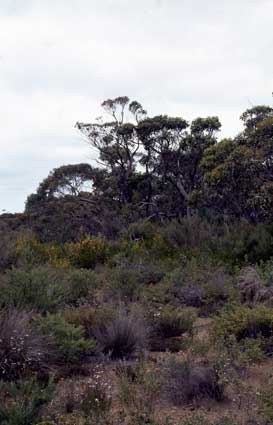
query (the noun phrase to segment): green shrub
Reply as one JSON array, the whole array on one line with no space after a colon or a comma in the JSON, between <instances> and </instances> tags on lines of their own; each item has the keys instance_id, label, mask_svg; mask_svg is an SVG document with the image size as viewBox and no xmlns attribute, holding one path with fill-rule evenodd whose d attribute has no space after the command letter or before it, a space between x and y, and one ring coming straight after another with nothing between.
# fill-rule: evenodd
<instances>
[{"instance_id":1,"label":"green shrub","mask_svg":"<svg viewBox=\"0 0 273 425\"><path fill-rule=\"evenodd\" d=\"M208 315L220 309L229 298L233 298L237 295L233 285L233 277L226 272L225 269L212 261L206 256L201 256L190 259L181 266L166 276L169 286L169 294L174 302L188 306L200 308L201 315Z\"/></svg>"},{"instance_id":2,"label":"green shrub","mask_svg":"<svg viewBox=\"0 0 273 425\"><path fill-rule=\"evenodd\" d=\"M67 304L74 304L81 301L85 297L91 296L98 284L98 280L94 272L86 270L64 269L56 268L49 266L39 266L29 270L19 269L13 269L7 272L5 276L0 298L2 305L14 306L20 308L27 308L36 310L42 312L48 311L53 312Z\"/></svg>"},{"instance_id":3,"label":"green shrub","mask_svg":"<svg viewBox=\"0 0 273 425\"><path fill-rule=\"evenodd\" d=\"M35 379L30 379L32 380L19 381L12 383L5 383L0 380L0 423L3 425L33 425L37 423L40 417L41 412L41 408L51 400L54 392L54 387L52 383L43 386Z\"/></svg>"},{"instance_id":4,"label":"green shrub","mask_svg":"<svg viewBox=\"0 0 273 425\"><path fill-rule=\"evenodd\" d=\"M85 338L89 338L93 336L94 330L97 324L96 309L87 305L84 305L77 308L73 308L65 309L62 314L64 318L67 322L76 326L81 326L84 330Z\"/></svg>"},{"instance_id":5,"label":"green shrub","mask_svg":"<svg viewBox=\"0 0 273 425\"><path fill-rule=\"evenodd\" d=\"M110 291L111 297L132 301L138 298L146 285L155 285L161 280L164 275L164 273L162 265L152 264L147 264L140 261L139 263L135 262L128 262L124 261L123 263L112 268L107 269L106 274L106 279L108 291Z\"/></svg>"},{"instance_id":6,"label":"green shrub","mask_svg":"<svg viewBox=\"0 0 273 425\"><path fill-rule=\"evenodd\" d=\"M157 229L157 227L152 223L148 221L142 220L144 221L139 221L134 223L129 226L125 234L125 239L133 241L138 240L149 241L155 236Z\"/></svg>"},{"instance_id":7,"label":"green shrub","mask_svg":"<svg viewBox=\"0 0 273 425\"><path fill-rule=\"evenodd\" d=\"M67 255L71 263L75 266L81 268L92 269L98 264L104 264L111 255L111 247L109 243L105 239L98 237L93 238L87 237L79 242L73 243L68 243L65 248L66 248Z\"/></svg>"},{"instance_id":8,"label":"green shrub","mask_svg":"<svg viewBox=\"0 0 273 425\"><path fill-rule=\"evenodd\" d=\"M247 338L260 338L262 343L261 345L266 353L272 354L273 342L273 310L263 305L258 305L254 308L239 306L228 309L220 314L220 315L215 321L213 332L215 337L218 338L228 339L233 334L238 342Z\"/></svg>"},{"instance_id":9,"label":"green shrub","mask_svg":"<svg viewBox=\"0 0 273 425\"><path fill-rule=\"evenodd\" d=\"M65 303L70 305L74 305L78 304L87 300L93 301L94 292L99 286L99 277L94 271L81 269L82 270L74 269L69 269L65 270L62 270L61 279L60 283L66 288Z\"/></svg>"},{"instance_id":10,"label":"green shrub","mask_svg":"<svg viewBox=\"0 0 273 425\"><path fill-rule=\"evenodd\" d=\"M49 264L53 266L59 266L64 267L69 266L69 260L65 256L65 252L62 246L58 244L54 243L43 243L39 241L35 235L28 231L20 234L17 240L16 247L16 253L17 261L20 266L27 267L32 267L43 264Z\"/></svg>"},{"instance_id":11,"label":"green shrub","mask_svg":"<svg viewBox=\"0 0 273 425\"><path fill-rule=\"evenodd\" d=\"M165 240L173 246L180 248L186 248L186 249L198 247L199 248L203 246L211 239L215 232L215 229L205 220L197 216L194 216L189 218L183 218L181 221L173 220L162 228L161 232Z\"/></svg>"},{"instance_id":12,"label":"green shrub","mask_svg":"<svg viewBox=\"0 0 273 425\"><path fill-rule=\"evenodd\" d=\"M47 266L35 267L31 270L17 269L13 269L6 274L5 279L5 284L2 290L1 299L2 304L19 308L28 308L42 311L53 310L55 309L64 303L65 293L65 289L59 284L57 274L52 269Z\"/></svg>"},{"instance_id":13,"label":"green shrub","mask_svg":"<svg viewBox=\"0 0 273 425\"><path fill-rule=\"evenodd\" d=\"M0 379L5 380L13 380L33 370L41 370L47 366L47 360L51 353L51 348L48 340L40 334L32 327L31 323L32 315L26 312L13 309L2 311L0 315Z\"/></svg>"},{"instance_id":14,"label":"green shrub","mask_svg":"<svg viewBox=\"0 0 273 425\"><path fill-rule=\"evenodd\" d=\"M196 316L193 310L189 309L181 309L172 307L167 305L157 312L154 315L152 326L156 335L160 336L164 338L175 337L180 336L186 332L192 334L193 330L193 326Z\"/></svg>"},{"instance_id":15,"label":"green shrub","mask_svg":"<svg viewBox=\"0 0 273 425\"><path fill-rule=\"evenodd\" d=\"M273 286L273 256L267 261L263 261L259 264L258 271L265 282L265 285L268 287L272 288Z\"/></svg>"},{"instance_id":16,"label":"green shrub","mask_svg":"<svg viewBox=\"0 0 273 425\"><path fill-rule=\"evenodd\" d=\"M234 266L237 265L245 265L248 263L253 264L269 260L273 255L273 226L271 225L259 224L255 226L243 224L240 224L233 227L230 232L217 240L211 241L210 245L214 256Z\"/></svg>"},{"instance_id":17,"label":"green shrub","mask_svg":"<svg viewBox=\"0 0 273 425\"><path fill-rule=\"evenodd\" d=\"M103 304L97 307L92 307L88 305L82 305L77 308L73 308L65 309L62 314L67 322L77 326L81 326L84 330L85 336L88 338L94 338L96 329L100 329L108 324L113 321L116 316L116 309L109 304Z\"/></svg>"},{"instance_id":18,"label":"green shrub","mask_svg":"<svg viewBox=\"0 0 273 425\"><path fill-rule=\"evenodd\" d=\"M125 299L132 300L136 297L139 292L141 284L141 274L136 271L126 267L120 267L109 270L106 278L108 283L107 284L109 290L112 296L121 299Z\"/></svg>"},{"instance_id":19,"label":"green shrub","mask_svg":"<svg viewBox=\"0 0 273 425\"><path fill-rule=\"evenodd\" d=\"M60 314L49 314L45 317L41 317L36 320L37 329L52 340L55 346L56 353L54 361L64 363L70 363L77 362L85 356L93 352L95 348L95 343L93 339L87 340L84 339L84 329L80 326L76 326L67 322Z\"/></svg>"},{"instance_id":20,"label":"green shrub","mask_svg":"<svg viewBox=\"0 0 273 425\"><path fill-rule=\"evenodd\" d=\"M1 228L0 226L0 232L1 236L0 243L0 270L4 270L13 266L16 262L16 243L17 233L7 228Z\"/></svg>"}]
</instances>

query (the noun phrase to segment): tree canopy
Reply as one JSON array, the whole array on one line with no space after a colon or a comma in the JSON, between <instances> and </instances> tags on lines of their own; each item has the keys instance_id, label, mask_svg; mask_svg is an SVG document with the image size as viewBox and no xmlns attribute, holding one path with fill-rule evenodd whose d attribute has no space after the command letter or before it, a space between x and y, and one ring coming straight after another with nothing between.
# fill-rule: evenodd
<instances>
[{"instance_id":1,"label":"tree canopy","mask_svg":"<svg viewBox=\"0 0 273 425\"><path fill-rule=\"evenodd\" d=\"M103 101L101 106L109 119L101 118L92 123L77 122L76 127L98 154L98 165L82 164L65 165L54 170L50 174L39 186L35 194L30 195L26 204L26 212L30 217L37 216L37 211L45 211L48 206L62 205L61 209L65 211L73 209L74 213L82 224L92 223L92 230L87 226L92 233L106 232L110 221L115 229L120 228L140 219L161 221L195 215L206 215L212 219L235 220L244 220L255 223L272 221L273 201L273 109L269 106L256 106L245 111L241 116L244 126L244 130L232 139L218 140L221 124L217 116L199 117L190 122L181 117L172 117L165 115L150 117L138 101L123 96Z\"/></svg>"}]
</instances>

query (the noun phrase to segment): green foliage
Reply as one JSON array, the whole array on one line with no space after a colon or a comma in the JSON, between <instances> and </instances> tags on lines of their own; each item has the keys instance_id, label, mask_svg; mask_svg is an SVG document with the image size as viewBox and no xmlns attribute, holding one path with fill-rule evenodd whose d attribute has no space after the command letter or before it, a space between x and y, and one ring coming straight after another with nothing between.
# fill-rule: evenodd
<instances>
[{"instance_id":1,"label":"green foliage","mask_svg":"<svg viewBox=\"0 0 273 425\"><path fill-rule=\"evenodd\" d=\"M230 233L219 239L211 242L211 248L213 252L217 252L216 256L225 262L235 265L243 265L249 263L253 264L269 260L273 253L273 229L272 225L266 225L260 224L256 226L242 224L236 226Z\"/></svg>"},{"instance_id":2,"label":"green foliage","mask_svg":"<svg viewBox=\"0 0 273 425\"><path fill-rule=\"evenodd\" d=\"M141 287L143 283L142 275L140 271L131 267L122 266L124 267L117 267L113 269L109 269L107 272L106 277L108 283L108 287L112 296L121 299L125 299L132 300L137 297L140 291Z\"/></svg>"},{"instance_id":3,"label":"green foliage","mask_svg":"<svg viewBox=\"0 0 273 425\"><path fill-rule=\"evenodd\" d=\"M84 339L84 329L80 326L76 326L67 322L60 314L49 314L44 317L37 318L36 323L37 329L49 338L51 338L55 346L55 362L68 363L72 363L80 361L85 356L88 354L92 354L95 348L95 343L93 339L87 340Z\"/></svg>"},{"instance_id":4,"label":"green foliage","mask_svg":"<svg viewBox=\"0 0 273 425\"><path fill-rule=\"evenodd\" d=\"M66 245L66 249L68 257L72 264L77 267L89 269L93 269L97 264L104 264L111 255L111 245L104 239L99 237L93 238L87 236L86 238L78 242L74 243L70 243Z\"/></svg>"},{"instance_id":5,"label":"green foliage","mask_svg":"<svg viewBox=\"0 0 273 425\"><path fill-rule=\"evenodd\" d=\"M176 337L180 336L185 333L192 334L193 330L193 325L196 318L195 312L190 309L185 309L175 308L169 305L167 305L153 314L153 321L152 325L154 329L155 334L163 338Z\"/></svg>"},{"instance_id":6,"label":"green foliage","mask_svg":"<svg viewBox=\"0 0 273 425\"><path fill-rule=\"evenodd\" d=\"M213 331L216 338L230 338L230 336L234 335L237 341L252 338L256 339L261 338L261 348L268 354L272 354L273 320L273 310L263 305L258 305L253 308L238 306L223 311L217 319L216 317Z\"/></svg>"},{"instance_id":7,"label":"green foliage","mask_svg":"<svg viewBox=\"0 0 273 425\"><path fill-rule=\"evenodd\" d=\"M258 271L264 280L265 281L265 285L272 288L273 286L273 257L272 257L267 261L262 261L259 266Z\"/></svg>"},{"instance_id":8,"label":"green foliage","mask_svg":"<svg viewBox=\"0 0 273 425\"><path fill-rule=\"evenodd\" d=\"M65 309L62 314L66 321L76 326L81 326L84 330L86 338L92 338L95 336L96 330L103 328L115 319L117 313L115 307L110 304L103 304L97 307L91 307L88 305L84 305L74 308Z\"/></svg>"},{"instance_id":9,"label":"green foliage","mask_svg":"<svg viewBox=\"0 0 273 425\"><path fill-rule=\"evenodd\" d=\"M139 240L146 241L151 241L156 234L157 230L156 226L152 223L148 221L138 221L140 222L132 223L128 228L128 229L125 234L125 239L130 241L135 241Z\"/></svg>"},{"instance_id":10,"label":"green foliage","mask_svg":"<svg viewBox=\"0 0 273 425\"><path fill-rule=\"evenodd\" d=\"M34 267L32 266L48 263L54 266L59 266L64 267L69 265L68 261L65 257L64 249L61 245L53 242L49 243L41 243L38 239L33 233L29 232L24 232L19 235L17 240L16 247L16 251L17 261L21 266L28 267Z\"/></svg>"},{"instance_id":11,"label":"green foliage","mask_svg":"<svg viewBox=\"0 0 273 425\"><path fill-rule=\"evenodd\" d=\"M14 382L15 383L5 383L0 380L0 423L3 425L33 425L38 423L42 406L46 404L53 398L54 386L51 382L45 386L40 384L35 378L27 380Z\"/></svg>"},{"instance_id":12,"label":"green foliage","mask_svg":"<svg viewBox=\"0 0 273 425\"><path fill-rule=\"evenodd\" d=\"M161 230L161 232L165 240L171 245L178 248L188 250L195 248L199 248L204 245L214 236L217 229L216 226L212 226L209 222L204 219L202 219L198 216L194 216L192 217L186 217L179 221L177 220L173 220L166 224Z\"/></svg>"},{"instance_id":13,"label":"green foliage","mask_svg":"<svg viewBox=\"0 0 273 425\"><path fill-rule=\"evenodd\" d=\"M25 307L42 312L48 311L53 312L67 304L72 304L80 303L82 299L92 296L93 291L98 285L98 280L94 272L86 270L66 269L57 268L50 266L38 266L31 269L13 269L7 272L3 280L2 290L0 298L2 305L14 306L20 308Z\"/></svg>"},{"instance_id":14,"label":"green foliage","mask_svg":"<svg viewBox=\"0 0 273 425\"><path fill-rule=\"evenodd\" d=\"M1 236L0 245L0 270L4 270L11 267L11 266L15 264L16 260L16 248L17 232L13 231L12 231L3 223L1 227L1 220L0 222L0 232Z\"/></svg>"},{"instance_id":15,"label":"green foliage","mask_svg":"<svg viewBox=\"0 0 273 425\"><path fill-rule=\"evenodd\" d=\"M205 254L191 258L185 261L183 265L175 269L165 277L169 287L168 291L169 296L173 303L178 303L193 307L200 308L200 313L206 316L220 309L225 302L236 295L233 286L233 278L225 269L225 267L220 266Z\"/></svg>"},{"instance_id":16,"label":"green foliage","mask_svg":"<svg viewBox=\"0 0 273 425\"><path fill-rule=\"evenodd\" d=\"M87 164L66 165L55 169L28 198L24 214L5 214L0 217L0 306L3 310L0 315L0 423L8 425L144 425L172 424L157 419L158 413L165 415L169 403L179 406L191 403L199 412L191 414L191 407L183 410L181 425L233 425L248 421L244 411L253 403L253 424L260 412L262 423L272 423L272 383L256 393L256 379L249 402L246 397L253 371L257 373L270 362L273 351L273 228L272 221L273 199L272 164L273 111L271 107L260 106L249 109L242 116L245 127L237 137L217 142L216 135L221 126L217 117L200 117L189 123L182 118L163 115L149 118L140 104L124 96L104 101L102 106L112 117L111 122L77 123L77 127L97 150L103 167L95 168ZM223 399L226 384L228 388L228 416L217 416L226 405L216 407L215 402ZM50 399L51 373L57 383L57 395L49 406L45 406ZM210 400L203 403L210 413L205 416L199 414L203 397ZM93 363L103 360L103 369ZM113 379L113 368L117 365L117 376ZM132 118L125 123L127 112ZM178 353L169 357L168 351ZM42 380L50 385L41 386Z\"/></svg>"}]
</instances>

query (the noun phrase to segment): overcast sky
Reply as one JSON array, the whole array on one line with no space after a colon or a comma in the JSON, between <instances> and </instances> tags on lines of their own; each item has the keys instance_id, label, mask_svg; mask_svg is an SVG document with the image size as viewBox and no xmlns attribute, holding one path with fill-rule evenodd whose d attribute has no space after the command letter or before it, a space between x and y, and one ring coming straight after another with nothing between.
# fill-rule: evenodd
<instances>
[{"instance_id":1,"label":"overcast sky","mask_svg":"<svg viewBox=\"0 0 273 425\"><path fill-rule=\"evenodd\" d=\"M233 136L241 129L239 115L253 104L272 104L273 76L273 0L66 0L0 0L0 119L1 123L0 208L12 212L23 210L26 197L36 189L39 183L55 167L68 163L91 162L96 156L81 139L74 127L76 121L91 121L101 114L100 104L104 99L124 95L141 102L151 115L165 113L191 119L198 116L218 115L223 125L222 136Z\"/></svg>"}]
</instances>

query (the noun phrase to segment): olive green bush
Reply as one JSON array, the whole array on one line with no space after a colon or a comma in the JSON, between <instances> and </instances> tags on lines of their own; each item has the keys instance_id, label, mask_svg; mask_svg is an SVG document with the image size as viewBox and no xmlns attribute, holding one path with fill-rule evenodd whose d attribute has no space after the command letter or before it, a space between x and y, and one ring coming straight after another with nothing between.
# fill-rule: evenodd
<instances>
[{"instance_id":1,"label":"olive green bush","mask_svg":"<svg viewBox=\"0 0 273 425\"><path fill-rule=\"evenodd\" d=\"M37 329L44 335L52 340L55 348L55 355L53 359L54 363L73 363L78 362L86 356L94 353L95 347L96 345L94 340L90 339L88 340L84 339L84 330L81 326L77 326L69 323L59 314L49 314L45 316L37 318L35 322Z\"/></svg>"},{"instance_id":2,"label":"olive green bush","mask_svg":"<svg viewBox=\"0 0 273 425\"><path fill-rule=\"evenodd\" d=\"M95 289L98 285L98 280L97 275L93 272L88 270L66 269L58 268L47 265L43 265L28 269L15 268L7 272L2 280L0 300L2 305L7 306L13 306L19 308L27 308L42 312L53 312L67 304L71 305L82 302L87 298L92 298Z\"/></svg>"},{"instance_id":3,"label":"olive green bush","mask_svg":"<svg viewBox=\"0 0 273 425\"><path fill-rule=\"evenodd\" d=\"M6 382L0 381L0 423L4 425L33 425L38 423L41 418L43 406L50 402L54 394L55 387L53 383L42 384L34 378L30 379L14 382Z\"/></svg>"}]
</instances>

